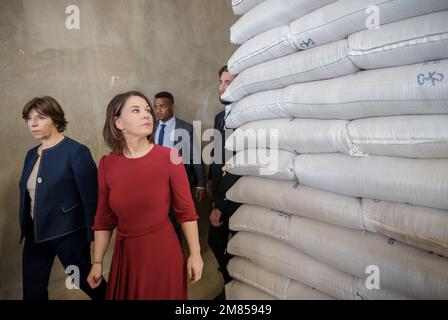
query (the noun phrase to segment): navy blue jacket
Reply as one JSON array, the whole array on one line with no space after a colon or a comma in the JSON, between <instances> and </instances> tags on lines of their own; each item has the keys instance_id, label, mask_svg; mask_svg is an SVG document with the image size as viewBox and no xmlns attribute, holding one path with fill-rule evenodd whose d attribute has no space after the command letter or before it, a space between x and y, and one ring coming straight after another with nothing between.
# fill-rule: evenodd
<instances>
[{"instance_id":1,"label":"navy blue jacket","mask_svg":"<svg viewBox=\"0 0 448 320\"><path fill-rule=\"evenodd\" d=\"M71 233L86 227L88 241L93 241L93 232L91 228L93 224L97 205L98 192L97 169L89 149L85 146L65 136L61 142L51 148L43 150L38 171L35 194L34 223L35 242L42 242L54 239ZM27 152L21 178L19 183L20 193L20 207L19 214L21 233L20 242L26 235L27 219L30 220L30 198L27 188L27 182L38 157L38 145Z\"/></svg>"},{"instance_id":2,"label":"navy blue jacket","mask_svg":"<svg viewBox=\"0 0 448 320\"><path fill-rule=\"evenodd\" d=\"M222 213L224 220L229 219L232 214L236 211L240 204L234 202L226 199L226 193L237 181L241 177L228 173L224 173L222 169L225 163L233 157L235 153L232 151L225 149L225 141L229 136L234 131L225 127L225 111L222 111L215 116L214 129L220 132L221 138L214 137L213 161L210 165L208 181L212 181L213 201L215 204L215 208L219 209ZM219 152L217 155L216 150L221 149L221 157L218 158Z\"/></svg>"},{"instance_id":3,"label":"navy blue jacket","mask_svg":"<svg viewBox=\"0 0 448 320\"><path fill-rule=\"evenodd\" d=\"M204 170L202 160L201 151L200 147L195 138L192 125L181 119L176 117L176 123L175 130L185 129L188 133L188 137L184 137L189 139L188 144L183 145L183 135L176 136L175 133L175 139L174 144L175 148L178 148L180 154L183 158L185 167L190 185L190 188L202 187L205 188L205 181ZM194 159L194 152L198 152L198 157L197 162L199 163L194 163L196 159ZM159 126L159 121L157 121L154 130L154 134ZM189 153L187 152L182 152L184 146L188 148Z\"/></svg>"}]
</instances>

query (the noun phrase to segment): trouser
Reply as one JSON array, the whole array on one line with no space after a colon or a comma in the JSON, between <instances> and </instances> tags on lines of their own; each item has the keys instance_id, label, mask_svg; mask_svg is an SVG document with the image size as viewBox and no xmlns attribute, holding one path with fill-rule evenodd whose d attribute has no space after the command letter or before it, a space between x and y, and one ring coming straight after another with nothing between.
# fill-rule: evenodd
<instances>
[{"instance_id":1,"label":"trouser","mask_svg":"<svg viewBox=\"0 0 448 320\"><path fill-rule=\"evenodd\" d=\"M229 229L229 223L226 219L221 226L217 227L213 226L210 223L208 234L208 242L209 246L214 254L224 278L224 283L226 284L232 280L229 274L227 269L227 265L229 261L232 257L227 251L227 246L231 232Z\"/></svg>"},{"instance_id":2,"label":"trouser","mask_svg":"<svg viewBox=\"0 0 448 320\"><path fill-rule=\"evenodd\" d=\"M227 270L227 265L229 261L232 257L227 251L227 247L230 236L234 234L229 228L229 219L239 207L241 204L230 201L228 201L221 218L221 220L223 223L220 227L215 227L210 224L208 234L208 242L209 246L213 252L218 263L221 271L223 273L224 283L226 284L232 280Z\"/></svg>"},{"instance_id":3,"label":"trouser","mask_svg":"<svg viewBox=\"0 0 448 320\"><path fill-rule=\"evenodd\" d=\"M92 289L87 282L87 277L91 269L90 250L90 243L87 239L86 230L83 229L62 237L40 243L35 243L31 228L29 235L25 239L25 243L23 251L23 263L22 267L23 285L23 300L48 300L48 285L51 271L55 257L57 256L66 270L70 265L79 268L79 286L92 300L104 300L107 285L104 279L98 288ZM77 274L70 271L72 278ZM66 285L66 282L60 285Z\"/></svg>"}]
</instances>

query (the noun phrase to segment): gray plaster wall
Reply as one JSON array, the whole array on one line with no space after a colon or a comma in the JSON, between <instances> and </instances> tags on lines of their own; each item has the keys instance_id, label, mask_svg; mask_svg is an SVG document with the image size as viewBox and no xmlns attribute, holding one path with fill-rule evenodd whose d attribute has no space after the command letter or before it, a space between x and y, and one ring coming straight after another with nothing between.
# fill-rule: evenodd
<instances>
[{"instance_id":1,"label":"gray plaster wall","mask_svg":"<svg viewBox=\"0 0 448 320\"><path fill-rule=\"evenodd\" d=\"M212 126L214 114L223 109L217 99L217 71L228 59L236 48L229 44L229 28L236 20L232 13L230 0L0 0L0 120L2 148L0 154L0 299L21 299L21 246L19 242L18 209L18 182L26 151L36 144L21 117L22 106L33 96L50 95L56 98L64 108L69 125L67 135L89 146L96 161L107 151L101 135L107 104L115 94L132 89L142 90L151 98L157 91L170 90L176 98L177 116L189 121L202 120L202 130ZM50 285L50 297L58 290L63 290L65 274L60 264L56 261ZM68 5L77 5L80 10L80 30L70 30L66 28L66 20L70 15L65 12Z\"/></svg>"}]
</instances>

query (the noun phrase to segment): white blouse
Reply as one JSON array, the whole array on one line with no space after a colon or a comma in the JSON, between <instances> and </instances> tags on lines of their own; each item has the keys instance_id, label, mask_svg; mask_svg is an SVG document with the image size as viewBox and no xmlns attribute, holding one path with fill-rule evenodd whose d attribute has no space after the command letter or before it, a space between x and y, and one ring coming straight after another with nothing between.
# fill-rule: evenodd
<instances>
[{"instance_id":1,"label":"white blouse","mask_svg":"<svg viewBox=\"0 0 448 320\"><path fill-rule=\"evenodd\" d=\"M31 218L34 218L34 209L35 193L37 178L38 170L40 161L40 157L36 162L31 173L27 182L27 189L29 193L31 201L30 206L30 210Z\"/></svg>"}]
</instances>

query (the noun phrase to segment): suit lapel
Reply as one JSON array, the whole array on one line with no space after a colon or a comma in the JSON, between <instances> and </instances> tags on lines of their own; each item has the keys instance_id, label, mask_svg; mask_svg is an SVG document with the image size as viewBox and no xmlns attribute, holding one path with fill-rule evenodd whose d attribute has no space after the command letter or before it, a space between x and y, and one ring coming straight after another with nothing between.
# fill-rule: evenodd
<instances>
[{"instance_id":1,"label":"suit lapel","mask_svg":"<svg viewBox=\"0 0 448 320\"><path fill-rule=\"evenodd\" d=\"M223 132L225 124L225 111L223 111L218 115L220 115L218 120L219 126L219 128L218 128L220 132Z\"/></svg>"},{"instance_id":2,"label":"suit lapel","mask_svg":"<svg viewBox=\"0 0 448 320\"><path fill-rule=\"evenodd\" d=\"M180 122L178 118L176 118L175 126L175 130L182 129L183 129ZM182 142L182 136L176 137L176 134L175 135L175 136L177 140L174 141L174 146L175 146L180 143ZM179 150L181 154L181 149L179 149ZM176 133L176 131L174 132Z\"/></svg>"}]
</instances>

